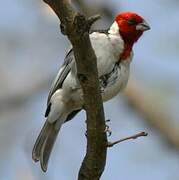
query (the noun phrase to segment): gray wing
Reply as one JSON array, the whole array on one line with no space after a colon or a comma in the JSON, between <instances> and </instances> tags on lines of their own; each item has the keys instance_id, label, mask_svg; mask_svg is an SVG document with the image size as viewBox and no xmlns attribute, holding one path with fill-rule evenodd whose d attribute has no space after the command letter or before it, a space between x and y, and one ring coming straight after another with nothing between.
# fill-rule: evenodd
<instances>
[{"instance_id":1,"label":"gray wing","mask_svg":"<svg viewBox=\"0 0 179 180\"><path fill-rule=\"evenodd\" d=\"M70 50L67 54L64 60L64 62L61 67L56 77L53 82L49 93L47 103L47 107L50 103L50 100L55 91L62 87L64 81L70 71L72 66L72 62L74 61L74 56L73 49L70 49Z\"/></svg>"}]
</instances>

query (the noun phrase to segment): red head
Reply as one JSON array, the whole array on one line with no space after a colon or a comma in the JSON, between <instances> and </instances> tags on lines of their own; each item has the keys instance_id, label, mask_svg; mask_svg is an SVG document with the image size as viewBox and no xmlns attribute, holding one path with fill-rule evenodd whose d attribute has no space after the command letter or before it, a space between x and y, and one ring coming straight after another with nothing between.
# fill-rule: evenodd
<instances>
[{"instance_id":1,"label":"red head","mask_svg":"<svg viewBox=\"0 0 179 180\"><path fill-rule=\"evenodd\" d=\"M118 25L120 34L125 42L129 44L133 45L134 41L135 43L143 33L145 31L150 29L149 25L148 25L142 17L135 13L129 12L125 12L118 14L115 20Z\"/></svg>"}]
</instances>

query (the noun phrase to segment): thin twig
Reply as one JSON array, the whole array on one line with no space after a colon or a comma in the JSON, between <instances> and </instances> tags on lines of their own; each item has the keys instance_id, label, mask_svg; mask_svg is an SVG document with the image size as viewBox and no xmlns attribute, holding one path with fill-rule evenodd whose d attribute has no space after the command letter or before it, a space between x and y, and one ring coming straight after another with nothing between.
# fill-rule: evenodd
<instances>
[{"instance_id":1,"label":"thin twig","mask_svg":"<svg viewBox=\"0 0 179 180\"><path fill-rule=\"evenodd\" d=\"M127 140L136 139L139 137L146 136L149 134L145 132L141 132L139 133L138 133L134 135L124 138L114 142L108 142L107 147L112 147L117 144Z\"/></svg>"}]
</instances>

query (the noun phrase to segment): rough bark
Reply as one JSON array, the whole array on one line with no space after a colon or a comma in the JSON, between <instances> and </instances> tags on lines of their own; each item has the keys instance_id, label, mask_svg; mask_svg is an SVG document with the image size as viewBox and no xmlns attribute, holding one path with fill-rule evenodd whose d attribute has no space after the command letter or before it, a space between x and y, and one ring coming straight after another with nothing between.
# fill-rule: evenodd
<instances>
[{"instance_id":1,"label":"rough bark","mask_svg":"<svg viewBox=\"0 0 179 180\"><path fill-rule=\"evenodd\" d=\"M104 169L106 161L107 143L107 139L105 131L105 126L104 113L102 101L99 84L97 68L96 57L93 49L90 42L89 35L89 30L91 26L100 16L94 16L90 18L86 19L85 16L75 12L68 0L44 0L45 4L46 3L52 8L59 18L61 22L61 29L63 34L67 35L73 47L77 68L79 80L83 90L84 96L84 107L86 111L87 117L87 150L86 155L82 163L79 173L78 180L98 180L100 177Z\"/></svg>"}]
</instances>

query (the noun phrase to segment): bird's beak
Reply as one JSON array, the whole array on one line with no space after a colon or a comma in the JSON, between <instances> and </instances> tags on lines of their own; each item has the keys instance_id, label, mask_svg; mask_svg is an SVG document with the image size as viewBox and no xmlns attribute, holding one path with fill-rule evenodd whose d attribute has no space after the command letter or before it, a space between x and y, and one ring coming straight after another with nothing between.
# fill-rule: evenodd
<instances>
[{"instance_id":1,"label":"bird's beak","mask_svg":"<svg viewBox=\"0 0 179 180\"><path fill-rule=\"evenodd\" d=\"M143 22L138 24L136 27L136 30L145 31L150 30L150 27L148 23L144 20L143 21Z\"/></svg>"}]
</instances>

